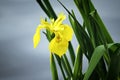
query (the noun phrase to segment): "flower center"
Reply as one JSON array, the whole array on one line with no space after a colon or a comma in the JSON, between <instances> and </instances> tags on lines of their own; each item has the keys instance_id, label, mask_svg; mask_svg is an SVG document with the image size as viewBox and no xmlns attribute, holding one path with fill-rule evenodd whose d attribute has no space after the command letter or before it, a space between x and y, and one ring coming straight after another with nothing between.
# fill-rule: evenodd
<instances>
[{"instance_id":1,"label":"flower center","mask_svg":"<svg viewBox=\"0 0 120 80\"><path fill-rule=\"evenodd\" d=\"M62 39L59 34L58 36L57 34L56 38L56 42L58 42L59 43Z\"/></svg>"}]
</instances>

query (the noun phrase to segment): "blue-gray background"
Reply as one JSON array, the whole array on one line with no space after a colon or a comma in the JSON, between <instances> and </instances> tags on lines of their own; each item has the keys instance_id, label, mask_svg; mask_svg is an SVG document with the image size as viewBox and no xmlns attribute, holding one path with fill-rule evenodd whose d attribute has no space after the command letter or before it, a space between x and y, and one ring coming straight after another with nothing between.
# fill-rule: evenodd
<instances>
[{"instance_id":1,"label":"blue-gray background","mask_svg":"<svg viewBox=\"0 0 120 80\"><path fill-rule=\"evenodd\" d=\"M0 0L0 80L51 80L51 77L49 65L49 57L48 42L43 34L41 36L41 41L39 46L35 49L33 49L32 38L36 28L40 21L40 18L43 17L43 18L46 17L46 16L39 6L35 0ZM120 9L119 3L120 5L120 0L92 0L99 13L113 38L115 42L120 42L120 18L119 13L120 15ZM60 0L70 9L74 9L77 15L79 16L77 9L75 9L75 6L72 0ZM59 5L59 3L55 0L51 0L52 3L57 13L64 12L66 11ZM73 43L75 48L77 47L77 44L74 38L72 42ZM82 22L81 17L78 17L79 21ZM87 67L87 66L85 63L84 67L84 71ZM66 23L67 22L68 24L68 20L64 22Z\"/></svg>"}]
</instances>

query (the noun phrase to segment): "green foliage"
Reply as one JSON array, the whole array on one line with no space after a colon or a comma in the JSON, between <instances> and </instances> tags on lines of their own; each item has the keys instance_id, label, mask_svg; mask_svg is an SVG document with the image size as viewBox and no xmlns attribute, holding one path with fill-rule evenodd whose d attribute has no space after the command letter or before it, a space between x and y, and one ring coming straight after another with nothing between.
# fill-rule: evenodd
<instances>
[{"instance_id":1,"label":"green foliage","mask_svg":"<svg viewBox=\"0 0 120 80\"><path fill-rule=\"evenodd\" d=\"M57 71L56 62L57 60L58 65L60 68L64 80L120 80L120 43L114 43L114 42L111 37L104 24L97 11L91 1L92 0L74 0L74 2L80 13L83 19L83 24L82 26L75 16L75 12L68 9L67 8L63 3L58 0L57 0L61 5L68 13L69 20L73 29L74 32L77 40L80 46L78 49L77 55L76 53L75 55L74 49L71 43L72 42L69 42L69 46L68 48L70 57L68 60L68 57L69 56L63 55L60 59L60 57L54 54L51 54L50 57L50 64L52 75L52 79L54 80L58 80L59 78ZM50 19L51 18L57 19L56 13L55 12L53 7L52 9L52 6L49 0L37 0L37 1L42 9ZM85 55L88 60L89 64L88 62L89 65L86 72L84 73L82 73L82 66L84 61L83 60L83 55ZM54 36L54 34L50 34L50 33L51 32L48 31L44 32L49 42ZM70 59L72 60L70 62L69 59ZM71 65L72 63L72 67ZM54 59L55 58L57 59Z\"/></svg>"}]
</instances>

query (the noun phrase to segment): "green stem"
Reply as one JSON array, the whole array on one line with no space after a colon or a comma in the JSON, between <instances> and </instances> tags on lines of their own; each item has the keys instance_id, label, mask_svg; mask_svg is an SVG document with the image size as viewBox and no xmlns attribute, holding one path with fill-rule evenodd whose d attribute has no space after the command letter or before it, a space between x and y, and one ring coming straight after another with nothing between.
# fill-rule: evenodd
<instances>
[{"instance_id":1,"label":"green stem","mask_svg":"<svg viewBox=\"0 0 120 80\"><path fill-rule=\"evenodd\" d=\"M54 58L53 54L51 52L50 57L50 66L52 74L52 80L58 80L58 77L57 70Z\"/></svg>"},{"instance_id":2,"label":"green stem","mask_svg":"<svg viewBox=\"0 0 120 80\"><path fill-rule=\"evenodd\" d=\"M55 56L57 60L59 66L64 79L65 80L66 80L66 78L63 68L61 64L62 64L60 57L55 54Z\"/></svg>"},{"instance_id":3,"label":"green stem","mask_svg":"<svg viewBox=\"0 0 120 80\"><path fill-rule=\"evenodd\" d=\"M72 76L72 70L68 60L66 55L63 55L63 58L65 62L67 69L67 70L69 74L69 76Z\"/></svg>"}]
</instances>

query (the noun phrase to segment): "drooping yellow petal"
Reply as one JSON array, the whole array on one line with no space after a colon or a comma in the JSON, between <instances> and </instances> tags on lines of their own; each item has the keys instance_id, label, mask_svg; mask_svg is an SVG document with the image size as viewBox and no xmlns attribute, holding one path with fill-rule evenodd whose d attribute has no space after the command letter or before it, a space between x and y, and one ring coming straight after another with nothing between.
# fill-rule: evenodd
<instances>
[{"instance_id":1,"label":"drooping yellow petal","mask_svg":"<svg viewBox=\"0 0 120 80\"><path fill-rule=\"evenodd\" d=\"M64 54L65 54L68 48L68 41L66 39L58 37L59 36L54 36L56 37L52 39L49 45L49 49L51 53L55 53L56 54L60 57Z\"/></svg>"},{"instance_id":2,"label":"drooping yellow petal","mask_svg":"<svg viewBox=\"0 0 120 80\"><path fill-rule=\"evenodd\" d=\"M33 37L33 41L34 47L35 49L37 47L40 41L40 32L36 32Z\"/></svg>"},{"instance_id":3,"label":"drooping yellow petal","mask_svg":"<svg viewBox=\"0 0 120 80\"><path fill-rule=\"evenodd\" d=\"M64 31L63 29L60 33L62 34L60 35L63 35L64 39L65 37L67 41L70 41L71 40L73 35L73 31L71 27L68 25L62 25L59 27L64 27Z\"/></svg>"},{"instance_id":4,"label":"drooping yellow petal","mask_svg":"<svg viewBox=\"0 0 120 80\"><path fill-rule=\"evenodd\" d=\"M44 28L43 26L39 24L36 29L36 33L40 32L41 29Z\"/></svg>"},{"instance_id":5,"label":"drooping yellow petal","mask_svg":"<svg viewBox=\"0 0 120 80\"><path fill-rule=\"evenodd\" d=\"M60 23L61 25L63 21L66 17L62 12L61 14L59 14L57 19L54 23L54 27L59 27Z\"/></svg>"},{"instance_id":6,"label":"drooping yellow petal","mask_svg":"<svg viewBox=\"0 0 120 80\"><path fill-rule=\"evenodd\" d=\"M35 49L38 45L40 41L40 30L45 27L41 25L37 25L39 26L36 28L36 31L33 37L33 43Z\"/></svg>"}]
</instances>

